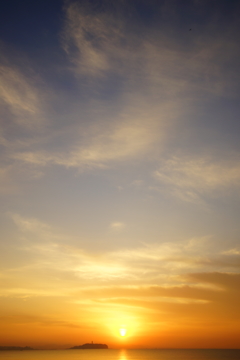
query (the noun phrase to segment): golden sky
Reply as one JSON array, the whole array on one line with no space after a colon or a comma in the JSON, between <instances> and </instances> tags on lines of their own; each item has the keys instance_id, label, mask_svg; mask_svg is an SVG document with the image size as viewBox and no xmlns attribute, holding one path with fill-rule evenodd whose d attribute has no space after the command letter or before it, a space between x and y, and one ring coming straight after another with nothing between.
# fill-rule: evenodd
<instances>
[{"instance_id":1,"label":"golden sky","mask_svg":"<svg viewBox=\"0 0 240 360\"><path fill-rule=\"evenodd\" d=\"M54 1L50 4L45 0L37 3L6 4L0 28L0 162L1 231L0 244L0 345L32 346L38 348L64 348L89 342L105 343L114 348L240 348L240 230L239 215L240 207L239 84L240 64L239 41L239 2L233 1L159 0L113 1Z\"/></svg>"}]
</instances>

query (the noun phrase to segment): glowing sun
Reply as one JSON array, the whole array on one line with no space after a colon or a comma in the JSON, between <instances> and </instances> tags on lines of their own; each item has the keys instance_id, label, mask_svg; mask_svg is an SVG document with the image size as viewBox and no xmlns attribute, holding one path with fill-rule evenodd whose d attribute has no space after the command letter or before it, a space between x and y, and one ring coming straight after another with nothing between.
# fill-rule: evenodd
<instances>
[{"instance_id":1,"label":"glowing sun","mask_svg":"<svg viewBox=\"0 0 240 360\"><path fill-rule=\"evenodd\" d=\"M121 336L125 336L127 332L128 331L124 328L120 328L119 331Z\"/></svg>"}]
</instances>

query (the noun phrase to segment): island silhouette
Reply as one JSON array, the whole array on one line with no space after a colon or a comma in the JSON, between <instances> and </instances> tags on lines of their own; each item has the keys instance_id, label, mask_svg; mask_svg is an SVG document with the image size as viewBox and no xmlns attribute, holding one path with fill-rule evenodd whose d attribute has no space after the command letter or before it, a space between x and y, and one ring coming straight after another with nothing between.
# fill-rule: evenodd
<instances>
[{"instance_id":1,"label":"island silhouette","mask_svg":"<svg viewBox=\"0 0 240 360\"><path fill-rule=\"evenodd\" d=\"M108 345L104 344L96 344L92 342L93 343L88 343L81 345L75 346L67 349L67 350L88 349L108 349ZM17 346L0 346L0 351L20 351L37 350L28 346L23 347Z\"/></svg>"},{"instance_id":2,"label":"island silhouette","mask_svg":"<svg viewBox=\"0 0 240 360\"><path fill-rule=\"evenodd\" d=\"M108 349L108 345L104 344L96 344L92 342L93 343L88 343L81 345L75 346L68 349L72 350L73 348L73 350L82 349Z\"/></svg>"}]
</instances>

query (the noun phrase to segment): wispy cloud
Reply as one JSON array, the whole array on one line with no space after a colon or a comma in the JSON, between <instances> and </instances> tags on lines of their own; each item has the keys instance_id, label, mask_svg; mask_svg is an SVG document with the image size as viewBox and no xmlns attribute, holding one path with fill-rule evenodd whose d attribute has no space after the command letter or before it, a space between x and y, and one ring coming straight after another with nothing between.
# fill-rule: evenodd
<instances>
[{"instance_id":1,"label":"wispy cloud","mask_svg":"<svg viewBox=\"0 0 240 360\"><path fill-rule=\"evenodd\" d=\"M94 12L87 6L82 6L76 2L69 2L65 8L66 18L62 38L64 48L74 65L73 70L78 77L80 89L89 92L92 101L85 103L81 102L81 106L74 105L67 117L69 140L65 139L60 149L55 144L62 141L63 125L56 126L50 135L48 129L50 119L55 118L54 123L58 123L57 118L60 114L48 113L47 102L43 103L38 91L26 77L13 67L2 67L3 84L1 89L5 103L10 107L20 123L22 122L27 126L41 122L42 118L48 119L44 134L32 143L22 141L20 148L12 150L9 157L17 162L36 167L55 166L62 166L66 168L76 168L82 170L112 168L118 164L127 163L137 159L143 163L145 159L156 160L168 139L173 136L171 132L173 124L182 122L186 108L190 109L196 103L197 99L211 92L213 96L230 93L226 89L228 81L235 81L223 71L224 63L224 55L228 42L224 40L209 39L207 43L197 38L189 48L183 48L164 36L158 36L149 29L143 39L136 42L136 34L128 32L125 23L114 15L107 12ZM196 159L193 171L192 160L173 158L166 162L156 173L156 177L162 182L170 184L178 196L195 201L198 197L196 187L212 189L221 175L221 164L211 164L205 159ZM80 76L87 77L92 85L93 78L100 82L91 86L95 91L89 90L89 84L84 80L82 89ZM107 101L113 87L117 89L114 97ZM202 169L206 175L202 183L197 173L202 174ZM238 178L234 174L234 168L230 166L231 176ZM185 190L189 184L189 190Z\"/></svg>"},{"instance_id":2,"label":"wispy cloud","mask_svg":"<svg viewBox=\"0 0 240 360\"><path fill-rule=\"evenodd\" d=\"M220 286L224 289L230 289L239 292L240 286L240 274L238 273L232 273L217 272L213 272L209 273L193 273L188 276L194 280L200 280L201 282L212 283Z\"/></svg>"},{"instance_id":3,"label":"wispy cloud","mask_svg":"<svg viewBox=\"0 0 240 360\"><path fill-rule=\"evenodd\" d=\"M110 166L114 166L115 162L124 162L143 156L147 156L152 150L155 144L163 138L164 132L164 126L157 122L157 114L156 110L148 112L149 117L146 122L145 116L141 113L142 109L145 113L147 109L138 108L137 103L134 109L128 109L127 105L122 114L120 113L113 123L107 122L100 118L98 126L90 126L84 128L85 136L81 137L80 141L75 140L75 145L67 144L66 148L60 151L52 150L50 151L18 152L12 155L16 159L31 164L40 166L53 165L58 165L66 167L73 167L82 169L93 168L102 168Z\"/></svg>"},{"instance_id":4,"label":"wispy cloud","mask_svg":"<svg viewBox=\"0 0 240 360\"><path fill-rule=\"evenodd\" d=\"M21 245L22 249L37 256L36 267L42 266L46 266L59 271L63 271L71 272L81 278L96 278L104 280L109 280L114 277L123 278L128 277L133 280L138 282L138 279L147 283L157 281L170 281L171 276L178 274L204 268L205 270L214 268L217 272L224 265L224 261L226 255L218 251L214 253L215 245L215 241L211 236L197 237L187 240L179 242L167 242L160 244L149 243L137 248L131 249L126 248L102 253L93 251L86 250L81 246L77 247L73 244L77 241L68 235L64 235L58 230L36 219L30 218L25 218L15 214L12 217L20 232ZM126 224L119 222L114 222L109 226L114 230L120 230L124 228ZM170 277L165 274L167 270ZM230 267L226 262L226 266Z\"/></svg>"},{"instance_id":5,"label":"wispy cloud","mask_svg":"<svg viewBox=\"0 0 240 360\"><path fill-rule=\"evenodd\" d=\"M77 77L78 85L81 90L78 94L80 99L82 90L87 91L92 101L81 102L81 106L74 105L64 122L68 123L69 140L65 139L60 149L56 144L62 141L62 134L65 128L58 117L62 119L62 115L49 111L48 102L34 83L33 79L29 79L14 66L1 66L2 87L1 91L4 102L13 114L17 123L29 128L36 129L39 124L45 124L44 132L33 141L25 138L17 140L21 144L20 148L11 149L10 159L36 167L52 166L56 165L84 170L113 167L117 164L136 160L155 159L159 156L159 152L170 137L173 124L182 122L186 108L190 109L196 102L200 95L204 96L210 92L215 96L229 93L226 88L228 81L235 82L232 76L227 77L223 69L225 60L223 54L227 52L228 43L226 39L219 41L209 39L207 43L197 38L187 49L176 45L176 40L170 40L165 36L157 36L153 30L148 29L142 40L136 41L136 33L127 31L127 26L121 18L108 12L93 12L90 7L72 1L65 6L66 18L62 38L64 48L74 65L73 70ZM164 175L162 170L156 173L161 180L167 182L168 172L172 170L177 159L172 159L165 163ZM183 195L187 198L196 197L195 191L189 190L189 195ZM110 101L107 100L114 86L116 91ZM51 122L56 125L50 134L48 126ZM188 161L182 160L182 166L189 167ZM5 137L5 147L10 146ZM94 77L99 83L92 83ZM55 98L60 94L56 89ZM81 76L88 78L82 81ZM50 91L46 84L46 90Z\"/></svg>"},{"instance_id":6,"label":"wispy cloud","mask_svg":"<svg viewBox=\"0 0 240 360\"><path fill-rule=\"evenodd\" d=\"M35 129L39 127L44 120L40 110L41 106L41 101L39 92L36 87L30 82L33 82L29 80L17 69L12 66L8 66L0 65L0 94L3 103L12 114L14 117L14 121L19 125L29 129Z\"/></svg>"},{"instance_id":7,"label":"wispy cloud","mask_svg":"<svg viewBox=\"0 0 240 360\"><path fill-rule=\"evenodd\" d=\"M142 247L105 252L88 251L82 247L74 245L75 240L66 235L62 235L59 231L38 220L29 218L24 218L18 215L13 215L13 218L20 231L20 242L18 246L26 253L26 263L22 268L24 272L30 270L39 271L39 269L49 269L60 274L66 273L74 279L81 279L86 286L85 280L106 282L110 284L115 281L118 281L119 285L127 282L129 285L138 284L177 284L178 282L176 275L181 274L199 269L214 269L218 270L224 265L224 261L219 257L219 253L213 254L212 250L214 245L209 236L199 238L195 238L181 242L157 244L146 244ZM111 229L118 230L124 227L123 223L116 222L111 224ZM230 267L229 263L224 266Z\"/></svg>"},{"instance_id":8,"label":"wispy cloud","mask_svg":"<svg viewBox=\"0 0 240 360\"><path fill-rule=\"evenodd\" d=\"M83 75L97 78L108 75L119 74L124 78L124 82L128 84L128 91L141 84L153 97L157 93L165 97L178 95L187 91L189 100L192 92L197 91L201 93L211 93L216 95L227 94L233 96L232 85L238 83L229 69L223 74L222 69L229 57L233 57L236 50L233 45L235 40L231 31L224 37L209 36L209 34L195 34L195 36L188 32L184 33L188 47L182 45L182 40L177 42L176 37L164 31L156 33L156 29L145 28L145 32L141 32L142 37L141 41L123 17L119 16L119 12L100 11L93 11L90 6L76 2L70 2L66 7L66 16L65 29L63 33L63 46L75 66L74 70L77 75ZM167 15L162 7L162 17ZM122 4L123 8L127 11L127 4ZM139 26L135 22L136 30ZM171 4L174 9L175 4Z\"/></svg>"},{"instance_id":9,"label":"wispy cloud","mask_svg":"<svg viewBox=\"0 0 240 360\"><path fill-rule=\"evenodd\" d=\"M110 61L109 57L115 57L120 54L118 44L121 36L120 31L113 19L103 14L94 15L86 10L87 9L76 2L71 2L66 9L66 15L67 19L64 36L64 48L69 55L76 66L77 72L88 75L100 76L103 71L109 70L110 66Z\"/></svg>"},{"instance_id":10,"label":"wispy cloud","mask_svg":"<svg viewBox=\"0 0 240 360\"><path fill-rule=\"evenodd\" d=\"M110 229L114 230L115 231L120 231L125 228L126 224L122 222L112 222L110 225Z\"/></svg>"},{"instance_id":11,"label":"wispy cloud","mask_svg":"<svg viewBox=\"0 0 240 360\"><path fill-rule=\"evenodd\" d=\"M240 255L240 250L236 248L233 248L222 252L221 254L226 255Z\"/></svg>"},{"instance_id":12,"label":"wispy cloud","mask_svg":"<svg viewBox=\"0 0 240 360\"><path fill-rule=\"evenodd\" d=\"M226 190L232 187L239 189L240 185L240 167L238 161L233 161L215 160L208 157L173 157L163 162L162 166L155 172L154 176L159 182L167 186L172 194L179 197L183 200L197 202L200 200L202 195L217 196L222 189Z\"/></svg>"}]
</instances>

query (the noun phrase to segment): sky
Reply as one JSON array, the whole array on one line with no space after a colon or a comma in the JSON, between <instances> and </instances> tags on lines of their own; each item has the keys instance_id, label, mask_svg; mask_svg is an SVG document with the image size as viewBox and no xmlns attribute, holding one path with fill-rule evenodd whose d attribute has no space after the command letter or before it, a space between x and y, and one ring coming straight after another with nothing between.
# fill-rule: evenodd
<instances>
[{"instance_id":1,"label":"sky","mask_svg":"<svg viewBox=\"0 0 240 360\"><path fill-rule=\"evenodd\" d=\"M38 348L64 348L89 342L105 343L112 348L240 348L240 141L240 47L240 2L232 0L92 0L46 1L9 0L1 3L0 20L0 198L0 310L0 345L31 346Z\"/></svg>"}]
</instances>

